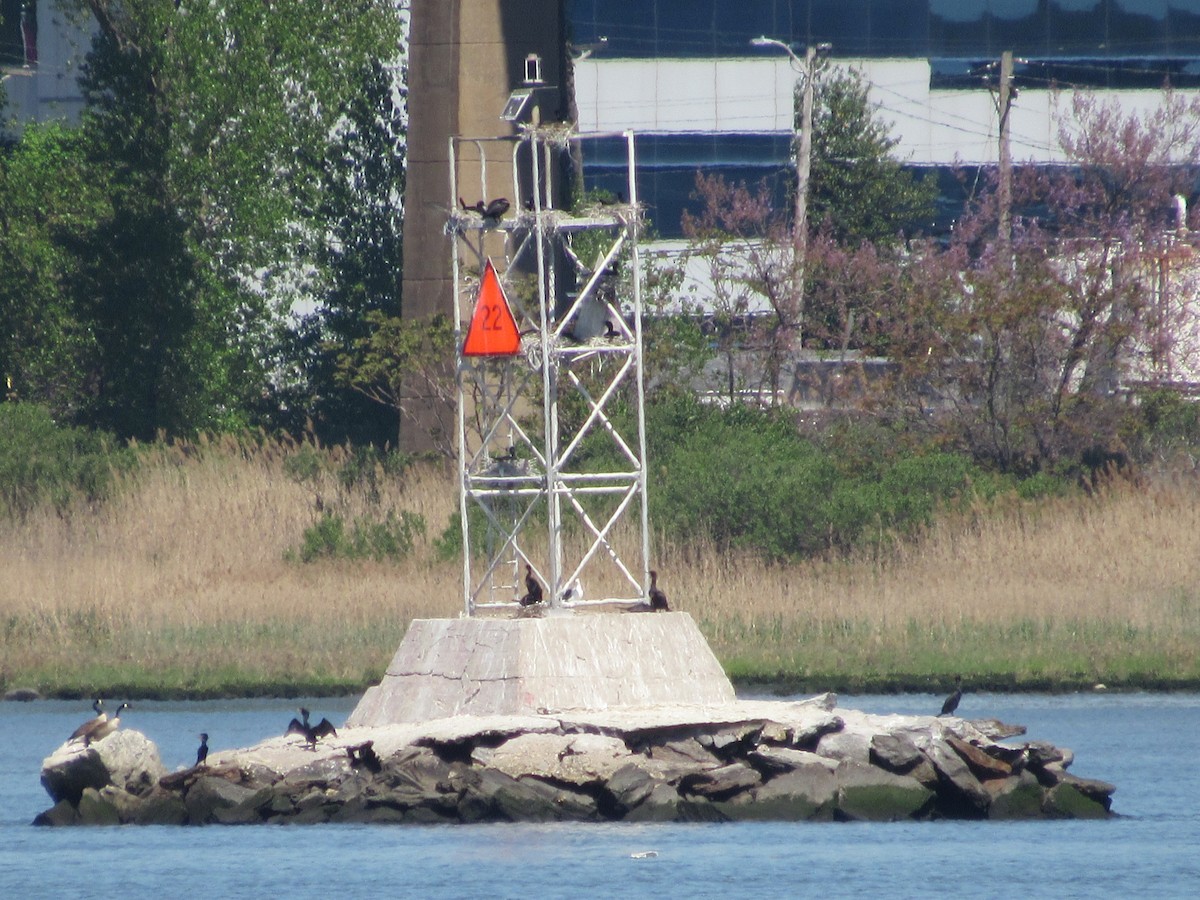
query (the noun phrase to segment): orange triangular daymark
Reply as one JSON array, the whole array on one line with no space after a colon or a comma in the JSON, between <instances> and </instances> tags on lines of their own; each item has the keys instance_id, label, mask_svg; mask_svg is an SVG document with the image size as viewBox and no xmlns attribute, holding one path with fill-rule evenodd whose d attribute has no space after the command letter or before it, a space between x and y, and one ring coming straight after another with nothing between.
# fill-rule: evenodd
<instances>
[{"instance_id":1,"label":"orange triangular daymark","mask_svg":"<svg viewBox=\"0 0 1200 900\"><path fill-rule=\"evenodd\" d=\"M475 308L462 351L464 356L511 356L520 353L520 341L519 332L503 289L492 262L489 258L486 263Z\"/></svg>"}]
</instances>

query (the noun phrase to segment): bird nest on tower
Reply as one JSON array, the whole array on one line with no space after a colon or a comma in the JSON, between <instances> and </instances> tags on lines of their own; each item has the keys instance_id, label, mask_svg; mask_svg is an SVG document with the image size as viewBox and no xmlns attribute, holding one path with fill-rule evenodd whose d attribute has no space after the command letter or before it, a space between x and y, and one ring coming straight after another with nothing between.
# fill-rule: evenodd
<instances>
[{"instance_id":1,"label":"bird nest on tower","mask_svg":"<svg viewBox=\"0 0 1200 900\"><path fill-rule=\"evenodd\" d=\"M519 126L523 135L566 148L578 133L573 122L556 122L528 123L523 123Z\"/></svg>"},{"instance_id":2,"label":"bird nest on tower","mask_svg":"<svg viewBox=\"0 0 1200 900\"><path fill-rule=\"evenodd\" d=\"M499 456L490 456L480 462L477 472L479 476L495 479L518 478L541 473L535 470L532 460L516 458L516 447L510 447L507 453ZM498 487L505 487L501 482Z\"/></svg>"}]
</instances>

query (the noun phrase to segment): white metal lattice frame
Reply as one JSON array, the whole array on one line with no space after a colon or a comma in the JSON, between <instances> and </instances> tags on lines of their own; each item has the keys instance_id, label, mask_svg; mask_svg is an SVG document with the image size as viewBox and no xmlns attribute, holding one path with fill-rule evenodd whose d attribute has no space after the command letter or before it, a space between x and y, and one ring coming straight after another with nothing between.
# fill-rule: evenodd
<instances>
[{"instance_id":1,"label":"white metal lattice frame","mask_svg":"<svg viewBox=\"0 0 1200 900\"><path fill-rule=\"evenodd\" d=\"M465 613L519 605L526 563L544 588L544 604L554 609L645 601L648 578L649 534L646 484L641 275L638 242L642 219L636 194L634 134L572 134L552 125L553 130L532 128L515 138L450 138L451 242L457 349L459 467ZM585 148L590 140L621 137L627 152L628 201L572 213L553 208L555 161L572 143ZM466 357L461 351L490 249L501 252L503 257L493 259L521 334L521 354L502 358ZM511 145L512 184L531 186L528 206L513 197L510 215L493 221L459 207L459 174L477 164L479 198L490 198L486 150L497 143ZM603 254L570 304L560 303L559 264L568 259L587 271L570 246L579 233L602 234ZM579 451L587 436L602 432L608 436L622 465L608 472L583 471ZM586 304L596 304L606 318L607 335L579 341L570 330ZM600 289L620 265L628 267L628 318ZM636 406L636 434L622 434L609 410L624 387ZM576 428L563 424L559 407L562 389L581 396L586 414ZM575 589L596 573L605 595L581 600ZM618 524L636 518L636 539L616 546ZM568 527L585 538L573 541L574 555L567 559L563 538Z\"/></svg>"}]
</instances>

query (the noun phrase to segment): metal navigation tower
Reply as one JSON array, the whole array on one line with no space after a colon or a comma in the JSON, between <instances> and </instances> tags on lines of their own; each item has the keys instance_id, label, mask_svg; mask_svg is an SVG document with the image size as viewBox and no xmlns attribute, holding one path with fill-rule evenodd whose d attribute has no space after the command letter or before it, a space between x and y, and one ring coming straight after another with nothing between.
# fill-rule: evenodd
<instances>
[{"instance_id":1,"label":"metal navigation tower","mask_svg":"<svg viewBox=\"0 0 1200 900\"><path fill-rule=\"evenodd\" d=\"M636 197L634 134L577 134L562 124L526 126L519 135L503 138L450 138L451 237L457 349L458 429L465 610L469 616L494 608L532 608L556 612L585 605L633 605L646 598L649 562L642 342L642 291L638 239L643 220ZM628 200L565 203L571 162L595 140L621 146L625 158ZM536 582L543 599L534 605L526 578ZM510 160L512 170L494 174L498 160ZM508 204L495 202L498 191L513 191Z\"/></svg>"}]
</instances>

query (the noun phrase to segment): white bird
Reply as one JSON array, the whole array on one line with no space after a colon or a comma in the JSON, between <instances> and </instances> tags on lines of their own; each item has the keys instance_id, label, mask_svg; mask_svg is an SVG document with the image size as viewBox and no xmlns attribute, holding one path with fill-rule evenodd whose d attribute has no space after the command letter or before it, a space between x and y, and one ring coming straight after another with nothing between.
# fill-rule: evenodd
<instances>
[{"instance_id":1,"label":"white bird","mask_svg":"<svg viewBox=\"0 0 1200 900\"><path fill-rule=\"evenodd\" d=\"M563 593L562 598L564 601L579 602L583 600L584 594L584 589L580 579L577 576L566 589Z\"/></svg>"}]
</instances>

